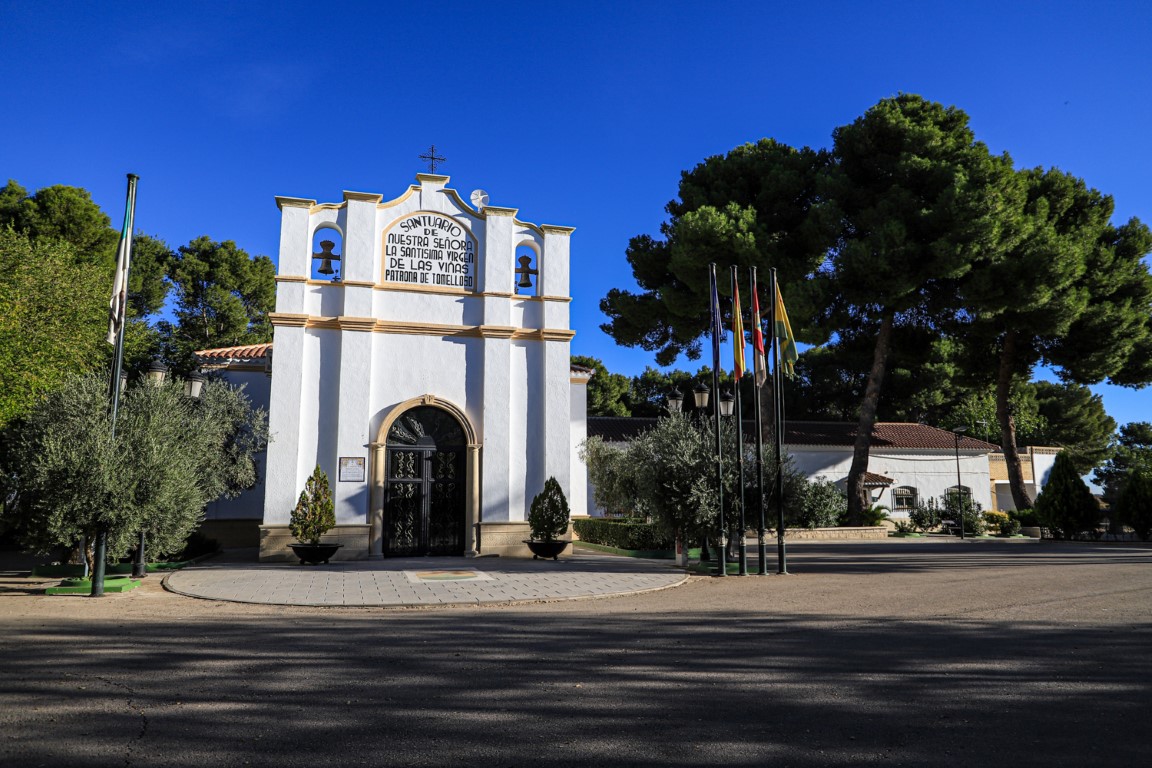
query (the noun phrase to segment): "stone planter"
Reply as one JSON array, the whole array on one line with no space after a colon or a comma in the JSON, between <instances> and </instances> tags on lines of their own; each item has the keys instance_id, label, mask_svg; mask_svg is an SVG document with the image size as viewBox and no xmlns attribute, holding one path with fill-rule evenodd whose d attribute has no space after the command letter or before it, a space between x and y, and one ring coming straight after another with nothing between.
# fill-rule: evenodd
<instances>
[{"instance_id":1,"label":"stone planter","mask_svg":"<svg viewBox=\"0 0 1152 768\"><path fill-rule=\"evenodd\" d=\"M534 560L542 558L546 559L550 558L554 560L558 560L558 555L566 549L570 542L568 541L541 541L525 540L524 542L532 552Z\"/></svg>"},{"instance_id":2,"label":"stone planter","mask_svg":"<svg viewBox=\"0 0 1152 768\"><path fill-rule=\"evenodd\" d=\"M334 556L339 548L344 545L337 543L320 543L316 544L304 543L293 543L288 545L302 564L327 564L330 558Z\"/></svg>"},{"instance_id":3,"label":"stone planter","mask_svg":"<svg viewBox=\"0 0 1152 768\"><path fill-rule=\"evenodd\" d=\"M1041 528L1037 526L1026 526L1020 528L1020 534L1028 537L1037 539L1042 538L1041 532Z\"/></svg>"}]
</instances>

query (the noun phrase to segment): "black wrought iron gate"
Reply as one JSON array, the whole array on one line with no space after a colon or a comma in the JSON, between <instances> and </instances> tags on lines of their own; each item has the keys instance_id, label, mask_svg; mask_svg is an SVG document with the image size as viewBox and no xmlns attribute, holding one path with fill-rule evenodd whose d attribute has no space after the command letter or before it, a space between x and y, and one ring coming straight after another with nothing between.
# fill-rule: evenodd
<instances>
[{"instance_id":1,"label":"black wrought iron gate","mask_svg":"<svg viewBox=\"0 0 1152 768\"><path fill-rule=\"evenodd\" d=\"M465 474L462 430L447 413L431 407L419 407L405 414L390 431L387 448L387 483L384 510L384 556L463 555L465 542ZM454 423L444 423L445 416Z\"/></svg>"}]
</instances>

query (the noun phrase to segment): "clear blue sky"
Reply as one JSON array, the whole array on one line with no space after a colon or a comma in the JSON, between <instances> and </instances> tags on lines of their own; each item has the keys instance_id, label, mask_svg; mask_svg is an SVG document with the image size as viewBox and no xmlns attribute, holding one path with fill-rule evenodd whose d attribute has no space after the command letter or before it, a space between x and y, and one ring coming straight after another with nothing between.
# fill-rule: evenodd
<instances>
[{"instance_id":1,"label":"clear blue sky","mask_svg":"<svg viewBox=\"0 0 1152 768\"><path fill-rule=\"evenodd\" d=\"M234 240L252 254L276 255L279 223L275 194L339 202L344 189L398 195L424 167L416 157L433 143L448 159L440 169L464 195L483 187L494 205L518 207L523 220L577 227L572 243L574 353L601 357L611 370L633 375L654 361L647 353L617 347L600 329L599 301L611 287L634 285L623 253L630 236L657 232L681 173L706 157L766 136L794 145L828 146L831 132L886 96L907 91L965 109L979 138L996 151L1008 151L1020 166L1059 166L1115 197L1117 221L1135 216L1152 223L1152 64L1152 2L888 2L402 3L0 2L0 50L6 75L0 102L0 173L31 189L58 183L85 187L117 223L122 215L125 173L140 174L137 226L176 247L201 234ZM1152 392L1102 387L1107 409L1120 422L1152 418Z\"/></svg>"}]
</instances>

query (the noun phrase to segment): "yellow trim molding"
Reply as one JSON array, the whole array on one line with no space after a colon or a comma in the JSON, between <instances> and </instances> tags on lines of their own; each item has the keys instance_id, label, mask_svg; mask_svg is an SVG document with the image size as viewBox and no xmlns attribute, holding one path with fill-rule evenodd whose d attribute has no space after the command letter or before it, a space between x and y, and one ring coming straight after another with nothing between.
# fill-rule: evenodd
<instances>
[{"instance_id":1,"label":"yellow trim molding","mask_svg":"<svg viewBox=\"0 0 1152 768\"><path fill-rule=\"evenodd\" d=\"M309 278L304 276L288 275L278 275L274 278L276 282L284 282L289 283L294 282L305 283L309 282Z\"/></svg>"},{"instance_id":2,"label":"yellow trim molding","mask_svg":"<svg viewBox=\"0 0 1152 768\"><path fill-rule=\"evenodd\" d=\"M276 196L275 199L278 209L282 210L286 207L297 208L310 208L316 204L316 200L290 197Z\"/></svg>"},{"instance_id":3,"label":"yellow trim molding","mask_svg":"<svg viewBox=\"0 0 1152 768\"><path fill-rule=\"evenodd\" d=\"M569 235L575 231L575 227L562 226L556 225L541 225L540 229L545 233L564 236Z\"/></svg>"},{"instance_id":4,"label":"yellow trim molding","mask_svg":"<svg viewBox=\"0 0 1152 768\"><path fill-rule=\"evenodd\" d=\"M282 325L324 330L344 330L382 333L400 335L417 335L449 337L473 337L538 341L569 341L574 337L575 331L563 329L536 329L507 326L483 325L477 326L431 323L412 321L389 321L370 318L341 316L337 317L324 317L273 312L270 316L274 325Z\"/></svg>"},{"instance_id":5,"label":"yellow trim molding","mask_svg":"<svg viewBox=\"0 0 1152 768\"><path fill-rule=\"evenodd\" d=\"M310 316L306 314L294 313L284 313L274 312L268 314L269 321L274 326L301 327L305 327L310 320Z\"/></svg>"},{"instance_id":6,"label":"yellow trim molding","mask_svg":"<svg viewBox=\"0 0 1152 768\"><path fill-rule=\"evenodd\" d=\"M377 209L393 207L402 203L405 201L420 189L419 185L410 185L407 191L398 197L386 202L377 203Z\"/></svg>"},{"instance_id":7,"label":"yellow trim molding","mask_svg":"<svg viewBox=\"0 0 1152 768\"><path fill-rule=\"evenodd\" d=\"M478 294L463 288L454 288L428 285L426 286L403 283L383 282L373 285L376 290L424 293L477 296L485 294Z\"/></svg>"},{"instance_id":8,"label":"yellow trim molding","mask_svg":"<svg viewBox=\"0 0 1152 768\"><path fill-rule=\"evenodd\" d=\"M377 323L376 319L370 317L366 318L362 317L340 316L337 319L341 331L353 331L370 332L374 331Z\"/></svg>"},{"instance_id":9,"label":"yellow trim molding","mask_svg":"<svg viewBox=\"0 0 1152 768\"><path fill-rule=\"evenodd\" d=\"M449 188L440 190L454 201L460 209L460 213L464 214L476 219L484 219L483 215L475 211L468 203L463 200L455 189Z\"/></svg>"},{"instance_id":10,"label":"yellow trim molding","mask_svg":"<svg viewBox=\"0 0 1152 768\"><path fill-rule=\"evenodd\" d=\"M510 216L514 218L519 209L513 208L490 206L486 206L482 209L482 213L487 216Z\"/></svg>"},{"instance_id":11,"label":"yellow trim molding","mask_svg":"<svg viewBox=\"0 0 1152 768\"><path fill-rule=\"evenodd\" d=\"M358 192L346 190L343 191L344 202L353 201L376 203L380 203L382 199L382 194Z\"/></svg>"}]
</instances>

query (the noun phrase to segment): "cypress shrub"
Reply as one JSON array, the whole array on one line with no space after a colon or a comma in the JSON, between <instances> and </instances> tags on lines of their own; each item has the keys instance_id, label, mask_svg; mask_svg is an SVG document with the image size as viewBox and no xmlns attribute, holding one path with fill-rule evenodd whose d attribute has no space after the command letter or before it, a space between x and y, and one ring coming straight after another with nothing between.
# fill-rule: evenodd
<instances>
[{"instance_id":1,"label":"cypress shrub","mask_svg":"<svg viewBox=\"0 0 1152 768\"><path fill-rule=\"evenodd\" d=\"M1116 513L1121 522L1131 527L1142 541L1149 541L1152 536L1152 473L1134 470L1129 473L1123 489L1116 503Z\"/></svg>"},{"instance_id":2,"label":"cypress shrub","mask_svg":"<svg viewBox=\"0 0 1152 768\"><path fill-rule=\"evenodd\" d=\"M1041 526L1047 529L1050 535L1055 539L1096 538L1100 535L1098 528L1101 516L1099 505L1080 476L1071 459L1062 451L1057 455L1047 483L1035 502L1034 511Z\"/></svg>"}]
</instances>

